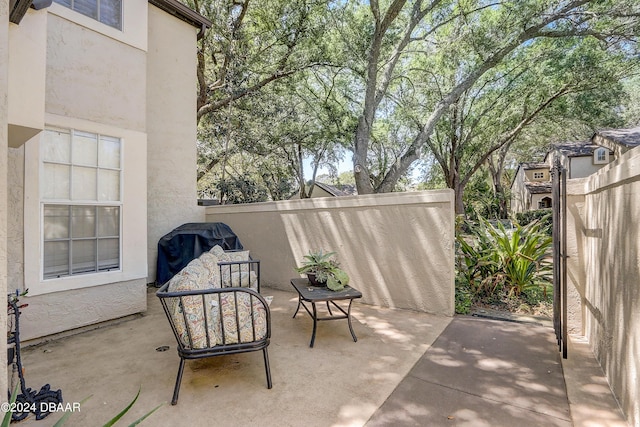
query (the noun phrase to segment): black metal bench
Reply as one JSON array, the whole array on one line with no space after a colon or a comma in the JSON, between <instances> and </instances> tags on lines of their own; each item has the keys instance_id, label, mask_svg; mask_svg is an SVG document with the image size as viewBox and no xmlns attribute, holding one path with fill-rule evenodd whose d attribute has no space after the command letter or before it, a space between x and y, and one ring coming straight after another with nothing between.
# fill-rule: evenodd
<instances>
[{"instance_id":1,"label":"black metal bench","mask_svg":"<svg viewBox=\"0 0 640 427\"><path fill-rule=\"evenodd\" d=\"M195 359L262 350L267 380L267 387L271 390L272 384L267 349L270 342L271 330L270 308L264 297L259 294L259 260L235 262L219 262L220 284L202 283L202 289L184 290L170 290L173 282L181 278L175 278L163 285L156 294L160 300L177 342L180 361L172 402L172 406L177 403L184 368L185 360ZM228 279L235 267L238 273L243 265L252 266L252 271L257 271L257 289L250 289L251 280L242 281L242 277L238 276L236 281ZM224 271L228 271L229 275L225 276Z\"/></svg>"}]
</instances>

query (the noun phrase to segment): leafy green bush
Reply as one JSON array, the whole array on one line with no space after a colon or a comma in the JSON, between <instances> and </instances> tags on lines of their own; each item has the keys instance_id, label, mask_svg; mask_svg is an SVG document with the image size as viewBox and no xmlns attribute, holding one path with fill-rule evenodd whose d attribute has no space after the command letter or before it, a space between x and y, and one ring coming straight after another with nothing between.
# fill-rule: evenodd
<instances>
[{"instance_id":1,"label":"leafy green bush","mask_svg":"<svg viewBox=\"0 0 640 427\"><path fill-rule=\"evenodd\" d=\"M553 240L541 228L544 218L524 226L517 224L515 230L508 232L501 223L497 223L497 228L488 224L487 229L496 244L495 249L487 256L497 267L497 278L505 284L510 294L519 296L522 292L540 287L544 289L550 286L552 267L548 259L549 251Z\"/></svg>"},{"instance_id":2,"label":"leafy green bush","mask_svg":"<svg viewBox=\"0 0 640 427\"><path fill-rule=\"evenodd\" d=\"M466 281L456 278L455 285L455 313L460 314L469 314L471 307L473 303L473 296Z\"/></svg>"},{"instance_id":3,"label":"leafy green bush","mask_svg":"<svg viewBox=\"0 0 640 427\"><path fill-rule=\"evenodd\" d=\"M492 226L486 221L482 221L478 223L473 223L466 221L458 220L458 232L456 233L457 259L457 270L461 280L467 284L469 290L474 297L487 296L495 293L499 288L500 284L495 282L493 279L498 270L498 265L491 261L489 255L492 251L495 245L487 229L487 225ZM467 233L463 233L462 230L467 230Z\"/></svg>"},{"instance_id":4,"label":"leafy green bush","mask_svg":"<svg viewBox=\"0 0 640 427\"><path fill-rule=\"evenodd\" d=\"M548 209L539 209L516 213L516 217L515 218L517 223L523 226L527 225L537 220L541 223L541 230L550 236L551 236L553 223L552 220L552 211L549 207Z\"/></svg>"},{"instance_id":5,"label":"leafy green bush","mask_svg":"<svg viewBox=\"0 0 640 427\"><path fill-rule=\"evenodd\" d=\"M507 230L501 222L497 222L495 226L481 217L477 224L467 224L470 234L457 233L458 257L457 261L458 280L466 284L473 297L489 299L494 298L504 291L510 296L533 295L540 289L544 296L550 286L551 264L548 259L552 241L548 234L541 229L546 217L543 217L526 225L514 224L515 228Z\"/></svg>"}]
</instances>

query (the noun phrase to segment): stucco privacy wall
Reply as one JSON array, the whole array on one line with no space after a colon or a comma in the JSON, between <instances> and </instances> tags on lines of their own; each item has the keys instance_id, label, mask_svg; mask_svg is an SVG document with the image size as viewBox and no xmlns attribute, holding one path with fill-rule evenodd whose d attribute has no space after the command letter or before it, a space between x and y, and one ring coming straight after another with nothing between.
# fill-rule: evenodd
<instances>
[{"instance_id":1,"label":"stucco privacy wall","mask_svg":"<svg viewBox=\"0 0 640 427\"><path fill-rule=\"evenodd\" d=\"M8 89L8 53L9 49L8 40L9 14L7 1L1 1L0 6L0 295L7 295L7 219L8 213L6 192L8 187L7 182L7 157L8 135L8 101L7 97ZM7 363L0 363L0 390L8 390L7 379ZM7 331L7 314L5 310L0 310L0 330ZM0 354L6 354L6 340L2 339L0 343ZM4 393L0 401L6 401Z\"/></svg>"},{"instance_id":2,"label":"stucco privacy wall","mask_svg":"<svg viewBox=\"0 0 640 427\"><path fill-rule=\"evenodd\" d=\"M584 188L572 190L578 194L568 199L568 220L572 225L569 229L575 236L577 261L569 265L569 274L578 283L584 283L577 288L582 296L584 319L584 332L606 374L612 389L631 425L640 425L640 312L640 194L640 149L635 148L585 181ZM584 194L583 202L579 193Z\"/></svg>"},{"instance_id":3,"label":"stucco privacy wall","mask_svg":"<svg viewBox=\"0 0 640 427\"><path fill-rule=\"evenodd\" d=\"M567 227L566 246L567 250L568 308L568 332L583 335L585 334L583 319L585 315L585 290L586 280L584 259L581 255L587 234L594 234L586 231L584 218L585 192L587 178L567 179Z\"/></svg>"},{"instance_id":4,"label":"stucco privacy wall","mask_svg":"<svg viewBox=\"0 0 640 427\"><path fill-rule=\"evenodd\" d=\"M342 266L349 273L353 286L363 292L363 302L388 307L409 309L444 315L454 315L454 193L450 190L296 200L242 205L208 207L206 221L227 223L239 237L244 247L251 250L252 256L261 260L261 273L264 284L291 292L290 277L298 277L294 270L308 251L320 249L337 252Z\"/></svg>"},{"instance_id":5,"label":"stucco privacy wall","mask_svg":"<svg viewBox=\"0 0 640 427\"><path fill-rule=\"evenodd\" d=\"M148 221L147 225L148 283L155 281L158 239L181 224L189 222L202 222L204 218L204 208L197 205L196 180L196 72L196 41L197 29L149 4L149 42L147 60L147 125L148 141L147 158L148 164L147 199Z\"/></svg>"}]
</instances>

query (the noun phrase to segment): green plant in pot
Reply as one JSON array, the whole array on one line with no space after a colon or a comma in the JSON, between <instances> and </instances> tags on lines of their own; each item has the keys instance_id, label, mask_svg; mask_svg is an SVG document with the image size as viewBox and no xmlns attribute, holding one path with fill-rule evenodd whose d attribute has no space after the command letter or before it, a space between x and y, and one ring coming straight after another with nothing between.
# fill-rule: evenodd
<instances>
[{"instance_id":1,"label":"green plant in pot","mask_svg":"<svg viewBox=\"0 0 640 427\"><path fill-rule=\"evenodd\" d=\"M302 266L296 268L297 273L306 274L312 284L321 286L326 285L328 289L335 291L342 291L349 282L349 277L347 273L339 267L339 263L333 258L336 254L335 252L324 252L321 250L315 252L311 251L303 257Z\"/></svg>"}]
</instances>

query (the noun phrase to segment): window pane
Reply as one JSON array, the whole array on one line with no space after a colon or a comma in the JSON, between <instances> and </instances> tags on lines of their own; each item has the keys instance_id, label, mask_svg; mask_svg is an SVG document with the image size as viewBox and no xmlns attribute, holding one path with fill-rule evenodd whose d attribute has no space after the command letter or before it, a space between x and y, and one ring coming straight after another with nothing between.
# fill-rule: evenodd
<instances>
[{"instance_id":1,"label":"window pane","mask_svg":"<svg viewBox=\"0 0 640 427\"><path fill-rule=\"evenodd\" d=\"M71 266L73 275L74 274L96 271L96 240L81 240L79 241L72 241L72 262Z\"/></svg>"},{"instance_id":2,"label":"window pane","mask_svg":"<svg viewBox=\"0 0 640 427\"><path fill-rule=\"evenodd\" d=\"M97 207L98 217L98 237L112 237L119 236L120 224L119 218L120 216L120 207Z\"/></svg>"},{"instance_id":3,"label":"window pane","mask_svg":"<svg viewBox=\"0 0 640 427\"><path fill-rule=\"evenodd\" d=\"M115 238L113 239L100 239L98 242L98 269L100 270L119 269L119 239Z\"/></svg>"},{"instance_id":4,"label":"window pane","mask_svg":"<svg viewBox=\"0 0 640 427\"><path fill-rule=\"evenodd\" d=\"M42 198L47 199L61 199L68 200L70 195L69 193L70 175L71 167L66 165L52 164L44 164L42 182Z\"/></svg>"},{"instance_id":5,"label":"window pane","mask_svg":"<svg viewBox=\"0 0 640 427\"><path fill-rule=\"evenodd\" d=\"M120 198L120 171L104 170L99 170L99 190L98 188L99 194L98 200L103 201L118 201Z\"/></svg>"},{"instance_id":6,"label":"window pane","mask_svg":"<svg viewBox=\"0 0 640 427\"><path fill-rule=\"evenodd\" d=\"M69 242L44 242L44 278L52 278L70 274L69 273L68 265L69 261Z\"/></svg>"},{"instance_id":7,"label":"window pane","mask_svg":"<svg viewBox=\"0 0 640 427\"><path fill-rule=\"evenodd\" d=\"M66 131L46 130L42 139L42 157L43 161L70 164L70 142L71 140L70 133Z\"/></svg>"},{"instance_id":8,"label":"window pane","mask_svg":"<svg viewBox=\"0 0 640 427\"><path fill-rule=\"evenodd\" d=\"M117 138L102 136L101 135L99 145L99 167L105 168L120 169L120 140Z\"/></svg>"},{"instance_id":9,"label":"window pane","mask_svg":"<svg viewBox=\"0 0 640 427\"><path fill-rule=\"evenodd\" d=\"M72 200L97 200L96 189L96 181L97 169L93 168L77 167L73 167Z\"/></svg>"},{"instance_id":10,"label":"window pane","mask_svg":"<svg viewBox=\"0 0 640 427\"><path fill-rule=\"evenodd\" d=\"M96 214L94 206L72 206L72 238L95 237L96 235Z\"/></svg>"},{"instance_id":11,"label":"window pane","mask_svg":"<svg viewBox=\"0 0 640 427\"><path fill-rule=\"evenodd\" d=\"M75 132L74 134L72 148L72 161L74 165L97 166L97 135L83 132Z\"/></svg>"},{"instance_id":12,"label":"window pane","mask_svg":"<svg viewBox=\"0 0 640 427\"><path fill-rule=\"evenodd\" d=\"M63 5L69 8L71 8L71 0L54 0L55 2Z\"/></svg>"},{"instance_id":13,"label":"window pane","mask_svg":"<svg viewBox=\"0 0 640 427\"><path fill-rule=\"evenodd\" d=\"M97 0L73 0L73 9L85 15L98 20L98 13Z\"/></svg>"},{"instance_id":14,"label":"window pane","mask_svg":"<svg viewBox=\"0 0 640 427\"><path fill-rule=\"evenodd\" d=\"M44 240L67 238L69 237L69 207L65 205L64 206L56 205L44 205Z\"/></svg>"},{"instance_id":15,"label":"window pane","mask_svg":"<svg viewBox=\"0 0 640 427\"><path fill-rule=\"evenodd\" d=\"M100 0L100 21L105 24L113 27L118 29L122 29L121 22L121 0Z\"/></svg>"}]
</instances>

